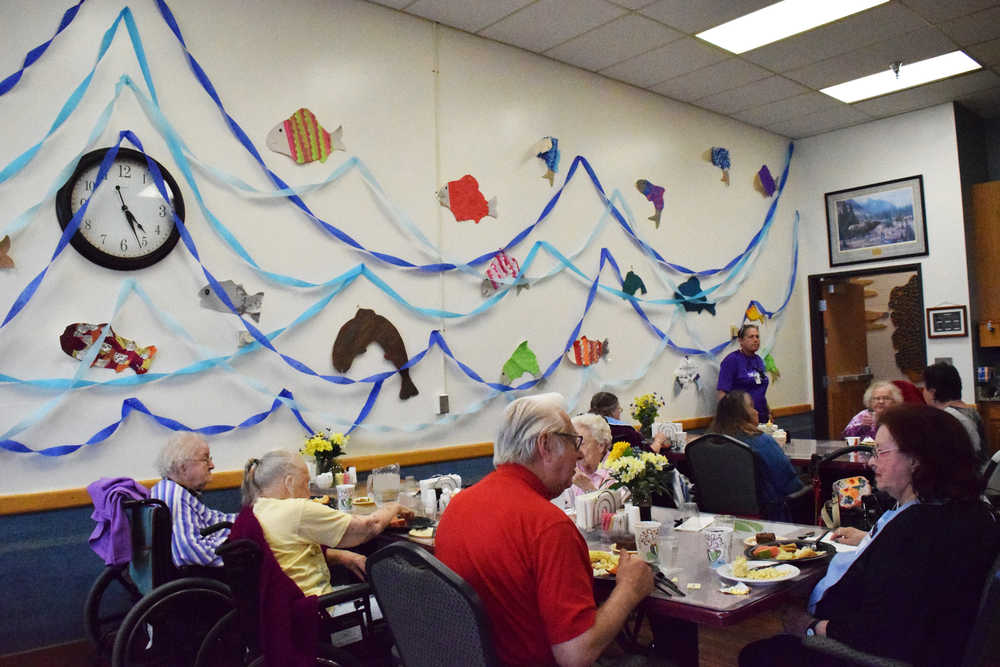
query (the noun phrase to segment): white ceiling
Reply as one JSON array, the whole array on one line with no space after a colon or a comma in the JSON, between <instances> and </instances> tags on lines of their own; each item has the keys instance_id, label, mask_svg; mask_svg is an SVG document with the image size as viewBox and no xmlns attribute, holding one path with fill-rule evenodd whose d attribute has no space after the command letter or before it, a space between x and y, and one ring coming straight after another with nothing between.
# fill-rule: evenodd
<instances>
[{"instance_id":1,"label":"white ceiling","mask_svg":"<svg viewBox=\"0 0 1000 667\"><path fill-rule=\"evenodd\" d=\"M984 119L1000 118L1000 3L983 0L898 0L736 56L696 38L693 34L772 3L776 0L369 0L376 3L518 47L791 137L801 138L950 101L958 101ZM820 93L818 89L890 68L892 61L912 62L946 53L960 48L983 65L983 69L946 80L848 105Z\"/></svg>"}]
</instances>

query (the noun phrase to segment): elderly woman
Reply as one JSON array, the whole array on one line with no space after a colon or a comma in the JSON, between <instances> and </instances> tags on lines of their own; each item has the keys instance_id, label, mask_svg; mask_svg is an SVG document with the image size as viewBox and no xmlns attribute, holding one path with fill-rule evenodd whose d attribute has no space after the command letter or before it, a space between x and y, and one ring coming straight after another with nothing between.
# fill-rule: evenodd
<instances>
[{"instance_id":1,"label":"elderly woman","mask_svg":"<svg viewBox=\"0 0 1000 667\"><path fill-rule=\"evenodd\" d=\"M963 650L977 612L979 598L987 575L1000 547L1000 531L988 506L980 498L983 483L977 472L976 459L968 435L954 417L930 406L902 404L884 411L876 435L876 451L871 463L878 487L896 499L896 507L883 515L869 534L853 528L838 528L833 539L859 547L853 552L837 553L809 600L810 613L799 612L785 617L786 634L749 645L740 655L740 665L783 665L826 664L806 655L801 642L801 635L824 634L862 651L918 665L961 664Z\"/></svg>"},{"instance_id":2,"label":"elderly woman","mask_svg":"<svg viewBox=\"0 0 1000 667\"><path fill-rule=\"evenodd\" d=\"M719 400L716 415L708 431L731 436L745 442L759 457L763 464L758 476L758 495L767 520L790 521L790 515L785 501L785 497L802 489L802 485L793 466L777 442L768 434L761 432L758 428L759 418L750 395L740 390L732 390Z\"/></svg>"},{"instance_id":3,"label":"elderly woman","mask_svg":"<svg viewBox=\"0 0 1000 667\"><path fill-rule=\"evenodd\" d=\"M571 492L574 497L586 493L594 491L611 484L614 480L606 469L601 465L611 446L612 439L610 427L602 417L594 414L584 414L571 418L576 433L584 438L580 448L582 458L577 461L575 474L572 481Z\"/></svg>"},{"instance_id":4,"label":"elderly woman","mask_svg":"<svg viewBox=\"0 0 1000 667\"><path fill-rule=\"evenodd\" d=\"M871 383L863 395L863 404L867 407L852 418L843 431L842 437L858 436L863 439L868 438L874 439L877 430L879 419L888 407L902 403L903 399L900 389L894 384L887 381L879 380Z\"/></svg>"},{"instance_id":5,"label":"elderly woman","mask_svg":"<svg viewBox=\"0 0 1000 667\"><path fill-rule=\"evenodd\" d=\"M252 458L246 463L242 488L243 505L250 506L280 567L299 587L305 596L332 593L329 565L344 565L363 580L366 559L360 554L329 547L349 547L361 544L382 532L397 515L412 516L414 512L394 502L388 503L369 515L359 516L344 513L309 499L309 472L301 456L288 450L273 450L259 458Z\"/></svg>"},{"instance_id":6,"label":"elderly woman","mask_svg":"<svg viewBox=\"0 0 1000 667\"><path fill-rule=\"evenodd\" d=\"M656 434L648 447L644 446L641 434L635 429L633 425L621 419L621 407L617 396L609 392L598 392L592 398L590 405L590 413L604 418L610 427L612 442L626 441L636 449L648 449L658 454L666 442L666 435L662 433Z\"/></svg>"},{"instance_id":7,"label":"elderly woman","mask_svg":"<svg viewBox=\"0 0 1000 667\"><path fill-rule=\"evenodd\" d=\"M965 429L981 463L989 457L982 444L985 440L985 432L982 420L976 409L967 405L961 400L962 384L958 370L951 364L939 362L926 367L923 372L924 385L923 394L926 403L947 412L957 419Z\"/></svg>"}]
</instances>

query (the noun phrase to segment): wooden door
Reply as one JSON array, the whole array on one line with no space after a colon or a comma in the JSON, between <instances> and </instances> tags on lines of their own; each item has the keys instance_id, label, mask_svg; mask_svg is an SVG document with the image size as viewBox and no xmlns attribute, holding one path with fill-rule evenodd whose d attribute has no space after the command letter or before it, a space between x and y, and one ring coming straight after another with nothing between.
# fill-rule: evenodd
<instances>
[{"instance_id":1,"label":"wooden door","mask_svg":"<svg viewBox=\"0 0 1000 667\"><path fill-rule=\"evenodd\" d=\"M862 397L872 377L868 363L864 295L864 287L847 279L823 280L822 287L822 297L826 305L823 317L825 344L827 413L828 432L825 437L836 440L853 415L863 407Z\"/></svg>"}]
</instances>

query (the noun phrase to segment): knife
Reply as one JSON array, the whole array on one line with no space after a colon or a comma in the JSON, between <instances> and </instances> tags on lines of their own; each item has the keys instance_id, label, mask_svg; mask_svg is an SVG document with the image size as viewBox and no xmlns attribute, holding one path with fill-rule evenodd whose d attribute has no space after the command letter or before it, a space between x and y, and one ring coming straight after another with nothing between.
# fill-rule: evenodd
<instances>
[{"instance_id":1,"label":"knife","mask_svg":"<svg viewBox=\"0 0 1000 667\"><path fill-rule=\"evenodd\" d=\"M827 530L821 534L819 538L818 537L815 542L815 546L817 549L819 545L822 540L832 531L828 530Z\"/></svg>"},{"instance_id":2,"label":"knife","mask_svg":"<svg viewBox=\"0 0 1000 667\"><path fill-rule=\"evenodd\" d=\"M670 589L674 593L682 597L686 597L686 594L672 581L662 572L657 565L650 564L654 572L654 583L659 582Z\"/></svg>"}]
</instances>

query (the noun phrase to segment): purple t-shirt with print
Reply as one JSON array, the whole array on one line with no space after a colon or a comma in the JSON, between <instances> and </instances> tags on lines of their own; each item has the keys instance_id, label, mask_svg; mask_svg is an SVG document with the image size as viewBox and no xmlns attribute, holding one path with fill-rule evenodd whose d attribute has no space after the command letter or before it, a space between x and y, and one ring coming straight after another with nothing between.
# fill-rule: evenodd
<instances>
[{"instance_id":1,"label":"purple t-shirt with print","mask_svg":"<svg viewBox=\"0 0 1000 667\"><path fill-rule=\"evenodd\" d=\"M717 389L724 392L735 390L742 390L750 395L761 422L766 422L769 418L769 408L765 396L769 381L765 371L764 361L757 355L747 356L741 350L737 349L725 357L721 363Z\"/></svg>"}]
</instances>

